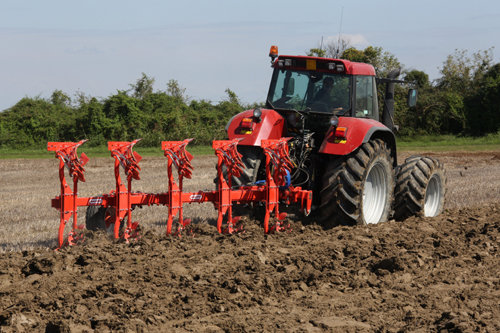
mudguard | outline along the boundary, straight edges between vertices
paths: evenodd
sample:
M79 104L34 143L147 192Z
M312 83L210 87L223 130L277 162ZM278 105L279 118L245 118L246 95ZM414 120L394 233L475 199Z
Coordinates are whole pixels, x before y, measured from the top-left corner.
M345 139L340 139L335 137L335 127L331 127L328 131L319 150L319 153L338 155L346 155L354 151L364 143L369 141L372 138L380 138L387 142L392 154L395 156L396 152L395 137L391 130L381 123L373 119L346 117L340 117L339 122L337 127L343 127L347 128L346 137Z
M261 109L262 115L261 113L260 121L253 117L253 110L248 110L241 113L232 118L227 130L229 139L236 139L234 138L242 139L239 143L240 145L261 146L261 139L278 139L282 137L284 128L285 120L280 114L273 110L269 109ZM244 118L250 118L252 119L251 123L244 121Z

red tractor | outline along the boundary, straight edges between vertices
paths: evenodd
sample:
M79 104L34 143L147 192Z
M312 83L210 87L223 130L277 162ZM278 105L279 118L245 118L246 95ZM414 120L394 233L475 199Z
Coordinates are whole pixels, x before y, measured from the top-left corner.
M273 72L265 107L245 111L233 117L226 126L229 139L239 138L238 150L243 156L245 169L240 177L232 179L232 185L249 185L263 182L265 178L264 157L260 140L288 137L289 152L294 166L288 177L288 184L313 190L313 211L318 220L326 226L380 223L391 218L401 220L412 215L435 216L443 211L446 179L443 166L432 157L412 156L398 167L393 119L394 85L403 82L396 79L400 70L391 72L387 78L376 78L373 65L344 60L303 56L278 55L277 47L273 46L270 53ZM377 98L377 84L387 84L383 109L380 113ZM414 106L416 102L416 90L409 89L408 106Z

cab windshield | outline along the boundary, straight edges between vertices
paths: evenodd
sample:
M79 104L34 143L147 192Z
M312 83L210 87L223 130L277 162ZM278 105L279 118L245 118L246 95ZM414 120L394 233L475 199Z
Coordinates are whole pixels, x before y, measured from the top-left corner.
M345 113L350 110L351 80L351 76L347 75L324 73L309 71L291 70L275 69L272 80L267 100L274 108L279 109L320 112L329 114L334 113Z

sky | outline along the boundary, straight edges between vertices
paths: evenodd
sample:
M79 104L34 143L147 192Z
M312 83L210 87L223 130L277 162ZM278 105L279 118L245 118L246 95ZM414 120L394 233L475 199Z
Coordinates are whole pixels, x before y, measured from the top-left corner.
M271 45L278 45L280 54L303 55L311 48L318 47L321 41L337 40L339 34L360 50L370 45L380 47L396 56L406 69L424 70L432 79L437 79L444 60L456 50L469 50L470 54L493 47L493 63L500 63L500 0L455 1L443 0L395 1L329 0L285 1L255 0L249 1L223 0L195 1L145 0L141 1L117 0L0 0L0 110L8 109L24 97L49 98L54 90L61 90L73 98L79 93L104 99L120 90L126 90L144 74L155 78L155 90L165 90L170 79L177 80L191 99L217 102L227 98L225 91L228 87L245 103L261 102L265 100L271 75L269 49Z

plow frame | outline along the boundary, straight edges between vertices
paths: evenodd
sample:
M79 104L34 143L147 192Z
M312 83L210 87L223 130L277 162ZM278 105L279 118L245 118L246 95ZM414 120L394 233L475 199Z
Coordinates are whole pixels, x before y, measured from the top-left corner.
M265 203L264 233L269 233L284 230L278 221L272 228L269 224L272 213L279 222L286 217L286 213L279 213L279 202L287 204L300 203L301 209L307 216L311 210L312 191L304 190L299 187L285 186L286 174L290 172L292 165L288 155L287 137L276 140L261 140L266 158L266 179L264 184L244 186L232 188L231 177L239 177L244 166L237 149L238 139L213 141L212 146L218 159L217 164L217 189L213 191L183 192L183 178L191 178L193 168L191 164L193 157L185 148L192 139L181 141L163 141L161 146L167 161L168 192L162 193L152 193L132 192L132 179L139 180L141 156L132 149L140 139L129 142L116 141L108 142L108 149L114 159L115 189L106 194L89 197L77 197L78 180L85 181L83 166L90 160L83 152L79 159L76 154L76 149L86 141L72 142L48 142L48 150L56 152L56 156L59 160L59 175L61 186L61 194L52 199L52 206L60 211L60 221L58 237L59 248L65 244L74 245L78 230L85 227L77 225L77 208L83 206L101 206L113 209L114 214L106 214L106 224L113 224L113 235L115 239L121 237L127 241L138 236L138 222L132 222L132 211L135 206L168 205L168 217L166 223L166 234L170 236L175 216L178 215L178 234L191 221L183 218L183 203L194 203L211 202L218 211L217 226L218 233L232 233L238 231L234 226L241 217L233 217L232 205L236 203L241 204L256 202ZM72 228L69 233L67 242L64 241L64 229L73 216ZM73 190L69 187L64 174L65 166L73 180ZM120 174L120 166L126 177L126 187ZM125 230L120 236L120 228L127 219ZM177 182L175 182L173 167L177 169ZM223 229L224 218L227 225ZM224 167L227 173L223 173Z

